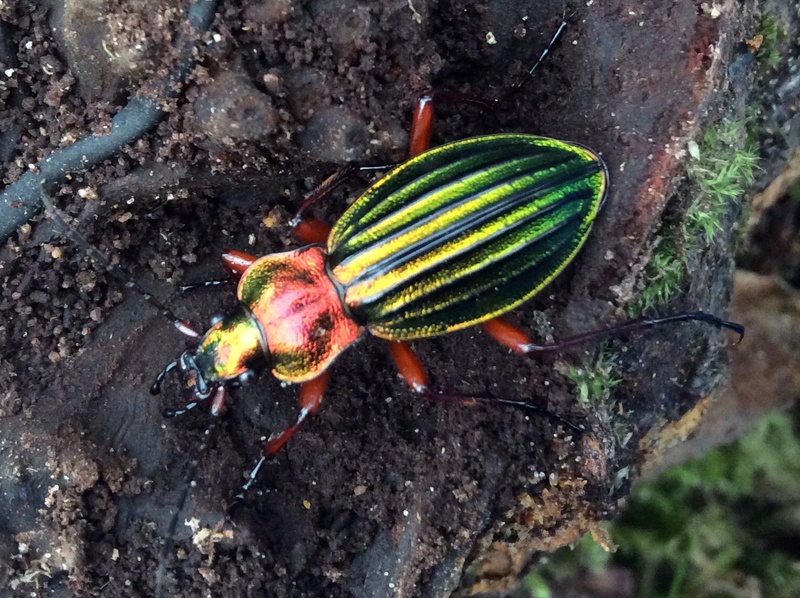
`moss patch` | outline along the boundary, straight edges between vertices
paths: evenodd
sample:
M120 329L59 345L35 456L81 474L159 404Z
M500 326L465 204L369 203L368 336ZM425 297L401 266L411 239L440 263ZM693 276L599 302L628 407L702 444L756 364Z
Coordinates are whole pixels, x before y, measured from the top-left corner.
M738 202L754 179L758 158L756 152L746 141L746 123L742 121L723 121L707 130L701 144L693 143L689 145L690 162L687 169L689 185L689 202L680 219L666 219L659 234L657 244L644 273L645 286L629 310L633 316L661 304L666 304L681 286L689 264L693 263L703 248L714 241L715 235L722 230L722 218L732 202Z
M636 585L636 595L656 598L686 596L766 596L784 598L800 595L800 557L796 549L800 542L800 525L796 513L800 498L800 443L795 432L792 418L783 414L770 414L750 433L734 444L668 471L658 480L637 485L627 508L611 528L611 535L619 550L611 556L587 536L572 549L561 550L555 553L532 574L530 588L534 596L547 596L552 585L583 576L588 571L600 576L614 567L632 570Z

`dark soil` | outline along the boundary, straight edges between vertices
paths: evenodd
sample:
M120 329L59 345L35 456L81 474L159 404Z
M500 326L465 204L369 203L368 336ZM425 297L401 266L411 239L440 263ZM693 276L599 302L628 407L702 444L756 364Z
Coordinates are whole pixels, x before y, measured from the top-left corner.
M659 419L678 417L721 378L721 336L692 324L617 345L624 382L616 389L614 414L625 419L623 438L614 436L609 414L575 404L575 387L553 367L559 362L581 363L583 353L533 360L511 355L474 329L414 344L438 388L524 400L586 426L586 435L568 434L560 423L523 409L458 406L415 397L398 377L382 343L369 338L340 357L322 410L266 470L224 537L191 543L192 532L215 526L259 451L260 438L283 428L294 418L296 389L282 386L266 372L254 385L235 391L235 403L216 431L183 510L166 566L165 596L442 596L458 588L463 569L492 542L476 542L491 525L513 514L516 496L558 490L558 476L581 480L581 505L562 517L610 517L627 484L615 485L617 471L632 464L636 440ZM216 257L227 247L262 255L294 245L287 219L306 193L343 162L382 163L402 160L413 102L432 87L496 97L530 65L561 22L563 2L401 0L373 3L282 0L262 3L223 1L186 90L156 129L97 168L72 174L54 199L85 237L182 316L198 324L232 307L233 289L206 289L179 296L178 283L222 276ZM163 401L147 392L154 375L186 347L169 322L135 293L128 293L45 217L23 227L0 252L1 416L0 585L20 595L152 596L162 542L209 420L201 410L175 421L162 419L164 405L181 405L177 384L166 384ZM554 285L511 318L534 332L562 336L621 318L631 300L664 211L681 177L681 153L717 99L715 90L730 52L731 15L711 19L696 2L568 2L568 29L530 83L490 113L463 106L442 106L433 142L498 131L524 131L575 141L602 152L612 174L612 194L585 250ZM184 1L108 2L103 19L81 19L83 4L17 0L0 9L3 70L14 69L13 84L0 89L6 185L53 150L104 128L131 92L166 70ZM727 301L731 262L724 241L690 274L683 306L721 313ZM315 216L332 223L368 179L315 209ZM73 27L54 39L52 24Z

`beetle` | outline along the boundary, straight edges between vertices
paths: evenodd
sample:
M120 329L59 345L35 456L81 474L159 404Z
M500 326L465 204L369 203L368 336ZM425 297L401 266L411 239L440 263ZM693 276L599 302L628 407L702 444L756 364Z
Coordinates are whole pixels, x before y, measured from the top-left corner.
M298 249L257 257L232 250L223 254L222 263L237 282L238 309L216 321L202 337L183 323L179 328L200 340L195 348L188 350L159 373L151 391L156 395L166 374L178 367L193 399L183 410L166 412L175 416L210 398L214 415L224 412L228 383L248 377L257 363L268 360L273 374L282 381L301 384L298 422L269 441L264 448L264 459L271 457L319 405L329 378L328 367L347 348L366 333L387 340L402 375L416 392L426 392L429 383L406 341L440 335L482 322L491 335L502 338L509 333L496 318L534 296L564 268L584 243L608 192L608 171L598 155L579 145L531 135L504 134L465 139L419 153L370 186L337 222L324 240L320 223L300 223L299 235L314 242Z
M301 385L296 423L270 438L233 504L240 502L262 468L319 407L329 380L329 366L342 352L367 333L386 340L401 375L413 391L433 396L424 369L407 341L441 335L479 324L489 335L519 354L562 350L604 336L614 335L667 322L697 320L744 333L740 325L700 312L685 312L662 318L633 320L542 346L499 317L537 294L570 263L584 244L608 195L609 173L600 155L579 144L525 134L502 134L468 138L428 150L433 107L432 97L420 100L412 124L410 158L373 183L330 228L319 221L295 220L297 236L309 243L301 248L259 257L233 250L222 254L222 264L237 283L238 308L219 319L202 335L180 320L175 326L199 342L160 371L150 391L158 395L164 376L177 368L193 399L182 409L165 411L166 416L177 416L208 400L214 416L224 413L229 385L249 378L256 364L268 362L276 379ZM324 196L347 176L335 174L312 197Z
M369 187L331 227L318 221L294 219L296 235L307 244L299 249L259 257L238 251L223 252L222 264L237 285L238 308L214 321L204 334L176 316L66 225L45 194L42 199L49 212L60 221L69 234L128 288L134 288L172 320L177 329L198 343L160 370L150 390L159 395L164 378L177 369L191 398L182 409L166 409L165 416L176 417L207 401L214 417L226 411L229 386L248 380L258 366L268 363L274 376L285 382L301 384L297 421L265 442L260 458L226 512L242 501L261 469L319 407L330 377L330 365L344 351L367 333L386 340L399 371L413 392L433 396L424 368L407 341L437 336L475 325L514 352L525 355L563 350L598 339L667 323L696 320L744 334L744 327L702 312L682 312L659 318L640 318L546 344L535 344L526 333L499 317L541 292L574 258L587 239L608 195L609 173L600 155L580 144L526 134L501 134L470 138L429 149L435 96L486 107L484 100L447 92L424 97L417 103L409 138L409 158ZM332 191L358 169L346 166L323 183L301 206L301 210ZM564 22L527 76L531 75L563 30ZM466 402L480 397L456 397ZM516 405L522 402L491 399ZM213 281L185 288L223 282ZM524 85L524 78L511 91Z

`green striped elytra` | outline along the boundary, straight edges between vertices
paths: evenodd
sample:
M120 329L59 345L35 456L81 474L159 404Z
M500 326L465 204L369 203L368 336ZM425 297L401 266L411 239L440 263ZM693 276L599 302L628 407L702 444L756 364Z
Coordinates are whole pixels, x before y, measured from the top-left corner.
M459 141L425 152L396 169L365 192L334 226L327 244L328 264L332 278L341 289L346 310L374 335L392 340L405 340L439 335L487 320L512 309L538 292L569 263L583 244L606 195L608 176L601 158L585 148L560 141L525 135L496 135Z
M537 294L571 262L586 240L608 193L608 171L600 156L581 145L524 134L502 134L465 139L419 153L386 174L361 195L331 228L319 221L300 221L294 232L309 245L294 250L258 257L231 250L222 255L223 265L238 282L239 309L214 323L197 345L161 371L152 389L156 393L165 374L178 366L194 398L184 409L166 412L170 416L180 414L209 398L214 416L225 410L227 384L248 376L254 363L267 360L276 378L300 385L300 411L296 423L270 438L238 499L242 498L266 460L272 458L313 411L319 407L329 379L329 366L346 348L366 333L386 340L399 371L413 391L433 396L423 367L407 341L436 336L474 325L517 353L528 354L563 350L596 339L669 322L695 320L743 332L740 326L701 312L684 312L661 318L633 320L541 346L499 316ZM179 321L179 328L199 338L187 325ZM323 184L321 196L336 184Z

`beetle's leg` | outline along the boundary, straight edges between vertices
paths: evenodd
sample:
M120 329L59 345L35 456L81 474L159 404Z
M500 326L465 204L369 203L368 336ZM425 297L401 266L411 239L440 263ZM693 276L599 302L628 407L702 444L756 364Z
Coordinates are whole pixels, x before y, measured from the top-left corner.
M358 170L354 165L348 164L338 170L328 177L318 186L312 192L303 202L291 222L294 234L302 243L325 243L332 227L321 220L302 218L302 214L309 206L332 193L338 187L350 178Z
M331 194L336 189L356 174L360 172L379 170L389 168L394 165L368 166L359 166L352 164L347 164L336 171L315 188L303 202L290 222L296 237L304 243L325 243L332 227L324 222L314 219L306 219L302 217L303 212L310 206Z
M330 231L330 226L318 220L310 219L302 219L302 213L310 206L328 195L353 176L360 172L386 169L394 165L369 166L367 167L348 164L336 171L322 182L302 203L295 216L290 222L297 237L305 243L324 243ZM440 90L424 96L418 100L412 119L409 141L409 158L421 153L429 149L433 125L435 100L450 103L458 103L475 105L483 109L488 109L491 104L477 97L448 90Z
M299 402L300 410L296 422L278 434L271 437L263 447L263 456L270 460L279 451L306 420L309 415L313 415L319 408L330 380L330 369L316 378L302 384L299 393Z
M299 393L299 401L300 411L294 424L288 427L279 433L271 436L263 446L262 455L250 472L247 480L239 492L232 500L225 512L225 519L227 519L235 508L244 501L246 495L256 480L262 468L267 461L271 460L306 421L308 416L316 412L321 403L330 379L330 369L316 378L302 384Z
M227 400L228 394L224 384L220 384L211 396L211 404L210 411L213 417L220 417L227 411L228 405Z
M196 398L179 409L164 409L162 413L164 418L172 418L181 416L194 409L200 404L210 400L211 402L210 411L213 417L218 417L224 414L227 410L227 392L224 385L219 385L210 396Z
M177 367L179 361L175 360L168 364L157 374L156 378L151 386L150 391L151 395L159 395L161 391L161 388L163 381L167 374Z
M315 219L301 219L293 227L293 233L300 241L306 244L319 243L325 243L331 230L331 226L323 221Z
M434 119L435 103L469 105L476 107L482 110L489 110L492 103L478 96L455 91L443 89L434 91L418 100L412 119L409 137L409 145L408 158L413 157L429 149Z
M347 164L329 176L311 192L307 198L302 202L290 224L294 229L299 238L298 226L303 222L302 216L303 212L313 204L327 196L356 173L359 171L358 167L352 164Z
M207 280L194 283L190 283L178 286L181 293L185 293L194 290L198 288L220 286L229 284L233 281L229 278L219 279Z
M202 402L208 401L208 398L204 399L196 399L184 405L184 407L179 409L173 409L167 408L162 411L163 417L168 418L172 418L181 416L192 410L196 407Z
M528 334L518 327L508 322L503 318L499 317L484 322L480 325L484 332L490 336L495 340L513 351L520 354L526 354L531 351L531 347L535 346Z
M499 404L512 406L534 411L559 422L577 432L583 431L580 427L561 417L545 409L521 400L513 400L493 397L465 396L449 393L435 392L429 389L428 377L420 360L408 343L404 341L388 341L390 353L401 375L414 392L435 400L443 401L453 401L463 405L488 404Z
M500 343L521 354L527 354L564 351L600 339L615 337L665 324L679 322L697 321L709 324L719 328L727 328L740 336L736 343L741 342L744 335L744 327L737 323L724 320L703 312L681 312L667 316L654 318L639 318L626 321L612 326L570 336L558 341L542 344L535 344L525 332L501 318L492 319L481 324L482 329Z
M369 166L360 166L353 164L347 164L336 171L315 188L303 202L290 222L295 235L304 243L325 243L331 228L328 224L316 219L306 219L301 216L308 207L328 196L336 189L356 174L362 172L370 172L389 169L397 165L392 164Z
M536 70L544 60L549 53L560 38L567 25L566 18L566 8L561 21L553 36L532 67L524 74L520 80L507 91L505 95L498 98L498 101L505 99L513 93L522 88L532 77Z
M240 251L232 250L228 250L223 253L221 257L222 264L232 279L236 280L258 259L257 257Z
M491 110L493 106L506 99L524 86L547 56L561 36L567 25L565 13L559 26L546 47L532 66L517 83L507 88L505 92L493 100L488 100L479 96L450 90L435 90L430 94L423 97L417 103L412 120L409 138L409 157L412 157L429 149L434 117L434 107L435 101L439 103L469 105L476 107L483 111Z
M429 389L429 380L421 361L413 350L408 342L402 341L387 341L390 353L397 367L399 372L413 392L422 394Z
M182 285L179 288L182 293L190 291L199 288L226 285L237 281L241 276L258 257L242 252L234 250L229 250L221 255L222 265L229 274L228 278L208 280Z
M409 136L409 157L412 157L427 150L430 146L430 141L432 132L434 113L434 100L433 94L424 96L418 100L413 116Z

